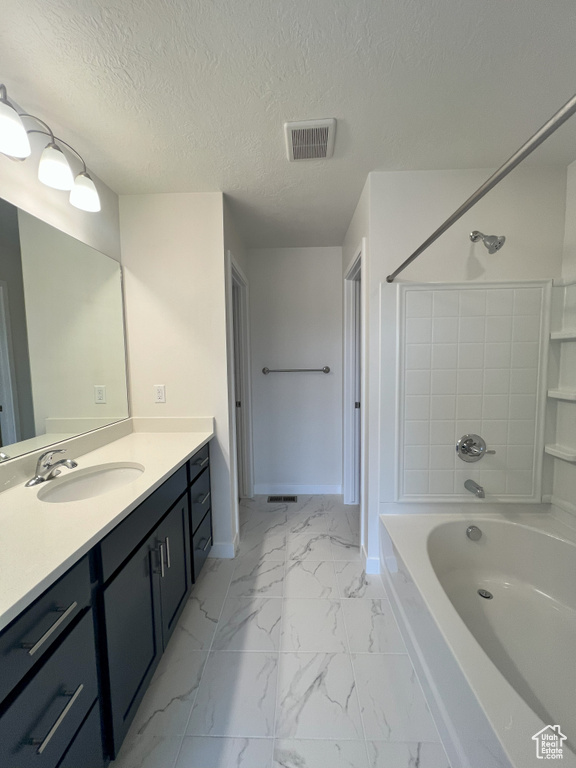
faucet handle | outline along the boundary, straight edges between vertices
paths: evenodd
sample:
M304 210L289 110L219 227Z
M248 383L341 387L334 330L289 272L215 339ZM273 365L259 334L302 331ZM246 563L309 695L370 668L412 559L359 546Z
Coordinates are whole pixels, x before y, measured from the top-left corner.
M37 468L48 468L50 465L54 454L59 453L65 453L67 449L52 449L42 454L39 458L37 464Z

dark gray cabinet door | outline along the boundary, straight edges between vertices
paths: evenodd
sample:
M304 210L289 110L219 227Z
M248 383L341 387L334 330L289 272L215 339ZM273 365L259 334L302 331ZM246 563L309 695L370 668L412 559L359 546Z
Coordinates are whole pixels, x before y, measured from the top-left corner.
M151 536L134 554L105 589L103 595L111 711L114 749L116 754L162 654L162 646L159 592L157 583L160 564L154 536Z
M186 494L175 506L158 527L155 534L155 539L163 560L159 582L160 588L163 643L165 647L187 598L190 585L190 547L188 499Z

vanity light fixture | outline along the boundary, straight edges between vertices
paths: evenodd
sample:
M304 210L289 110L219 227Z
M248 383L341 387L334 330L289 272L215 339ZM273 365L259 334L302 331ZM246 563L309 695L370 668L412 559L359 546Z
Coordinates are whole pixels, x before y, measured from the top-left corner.
M41 154L38 169L38 177L41 182L54 189L70 192L70 203L77 208L89 212L97 212L101 210L100 198L94 182L87 171L86 165L81 155L69 144L55 135L47 123L34 115L27 113L18 113L13 105L7 99L6 87L0 83L0 152L16 159L23 159L31 154L31 149L28 134L37 133L48 136L50 140ZM72 152L82 163L82 170L75 177L65 154L60 145L62 145ZM41 124L45 130L26 130L21 118L30 118Z
M31 155L31 150L30 144L26 130L20 116L14 107L8 100L6 87L0 83L0 152L14 158L23 159Z

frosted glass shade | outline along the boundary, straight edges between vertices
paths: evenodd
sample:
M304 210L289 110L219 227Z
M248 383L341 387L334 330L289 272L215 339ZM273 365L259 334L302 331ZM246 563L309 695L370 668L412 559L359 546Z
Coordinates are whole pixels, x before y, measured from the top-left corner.
M38 177L41 182L50 187L60 190L71 190L74 183L73 175L67 160L63 153L56 144L52 142L46 146L41 156L38 171Z
M88 173L84 172L77 175L74 181L74 185L70 194L70 203L74 206L82 210L89 212L99 212L101 209L100 199L94 183Z
M27 133L21 120L14 108L4 101L0 99L0 152L9 156L22 159L28 157L31 153L31 148Z

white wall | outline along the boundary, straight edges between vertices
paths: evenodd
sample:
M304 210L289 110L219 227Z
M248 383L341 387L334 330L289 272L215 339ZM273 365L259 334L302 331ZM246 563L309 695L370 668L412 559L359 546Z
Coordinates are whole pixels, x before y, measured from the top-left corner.
M341 493L342 478L342 250L333 248L265 249L249 251L249 262L255 470L255 493ZM332 369L330 373L281 373L262 375L262 368L320 368L327 365Z
M31 135L32 155L23 162L16 162L0 154L0 197L62 231L119 261L120 257L120 239L118 201L117 195L92 173L101 200L102 210L98 213L88 213L71 206L68 200L68 193L52 189L41 183L37 177L39 157L47 141L47 137L38 135ZM86 157L87 163L90 164L90 158ZM78 172L82 169L74 167Z
M222 194L218 193L196 194L128 195L120 198L120 213L126 302L129 369L132 415L138 417L216 417L216 436L211 445L214 525L214 555L233 556L233 540L236 534L233 507L234 492L230 479L230 445L227 370L225 272ZM164 384L166 388L166 404L153 403L153 384Z
M378 423L378 429L371 429L368 438L368 544L369 568L378 568L378 516L381 504L395 499L396 411L396 285L386 283L386 277L406 258L490 176L489 169L468 170L409 172L374 172L369 177L369 251L367 275L368 357L368 417L371 424ZM524 167L517 169L473 208L404 272L400 279L419 282L492 281L551 278L560 275L564 227L565 169ZM506 245L498 254L490 255L481 243L471 244L468 235L474 229L507 237Z
M49 418L86 420L85 431L128 416L121 276L118 262L20 210L18 217L32 387L36 436L52 431L45 422ZM104 385L106 389L106 403L95 404L94 385ZM64 431L75 431L67 427Z

